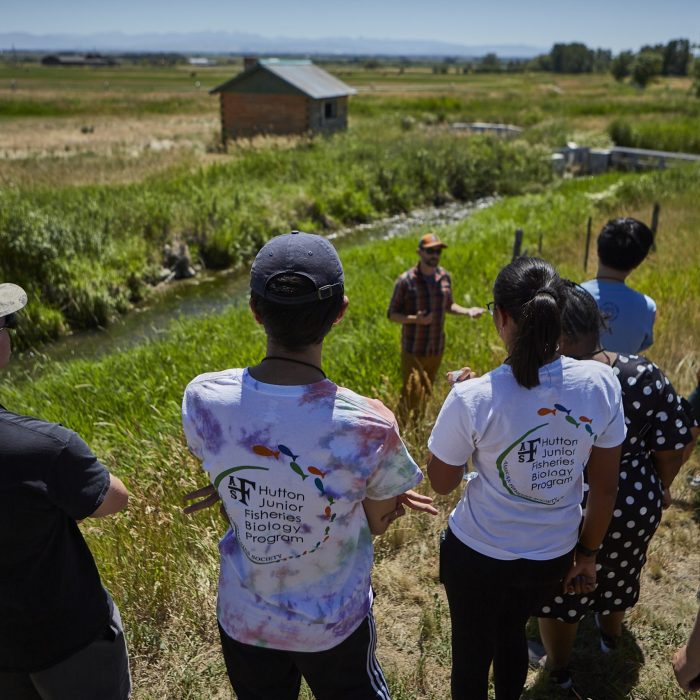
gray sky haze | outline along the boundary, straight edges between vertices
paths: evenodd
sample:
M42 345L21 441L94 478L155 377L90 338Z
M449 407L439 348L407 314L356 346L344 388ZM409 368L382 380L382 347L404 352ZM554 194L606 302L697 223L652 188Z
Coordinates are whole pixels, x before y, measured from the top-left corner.
M23 32L34 34L89 34L105 32L122 32L126 33L223 31L298 38L347 37L428 40L472 45L495 44L523 44L548 48L555 42L581 41L592 47L610 48L614 50L635 49L646 43L661 43L679 37L700 41L700 0L589 0L585 3L572 0L537 0L528 4L519 0L476 1L470 0L299 0L228 1L214 0L121 0L117 2L89 3L82 0L0 0L0 33Z

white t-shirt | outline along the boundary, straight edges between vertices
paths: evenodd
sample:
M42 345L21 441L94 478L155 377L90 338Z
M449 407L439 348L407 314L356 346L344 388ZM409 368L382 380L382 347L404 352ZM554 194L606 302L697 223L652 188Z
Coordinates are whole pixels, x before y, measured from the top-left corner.
M220 542L221 565L218 600L218 619L226 634L243 643L290 651L321 651L338 645L358 627L371 607L370 571L374 560L372 538L362 504L363 499L381 500L397 496L421 481L423 475L401 441L393 414L379 401L368 399L326 380L309 385L285 386L266 384L253 379L246 370L235 369L198 376L187 387L183 402L183 425L190 450L200 458L220 496L232 526Z
M593 446L608 448L621 444L626 436L620 386L609 366L593 361L577 361L562 357L539 369L540 385L529 390L518 385L509 366L504 364L482 377L456 384L444 403L429 440L429 449L437 458L450 465L464 465L470 456L479 476L470 482L449 519L450 529L464 544L485 555L502 560L521 558L547 560L561 556L573 548L577 540L583 491L583 471Z

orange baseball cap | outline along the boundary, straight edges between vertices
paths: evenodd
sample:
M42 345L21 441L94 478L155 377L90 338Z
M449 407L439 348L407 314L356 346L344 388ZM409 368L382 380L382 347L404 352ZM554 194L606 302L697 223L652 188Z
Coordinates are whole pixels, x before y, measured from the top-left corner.
M439 248L443 249L449 247L441 241L435 234L431 233L427 233L421 237L419 243L419 248L426 249L435 248Z

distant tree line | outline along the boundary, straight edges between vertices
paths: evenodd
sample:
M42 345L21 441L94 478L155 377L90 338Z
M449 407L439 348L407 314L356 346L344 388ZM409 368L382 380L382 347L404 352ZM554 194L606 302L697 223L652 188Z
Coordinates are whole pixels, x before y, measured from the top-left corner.
M695 79L695 90L700 98L700 57L694 58L690 40L681 38L672 40L665 44L645 45L637 52L623 51L615 56L611 50L599 48L593 49L580 42L554 44L549 52L530 59L504 59L491 52L480 58L470 59L451 57L432 62L432 73L437 74L495 73L506 72L542 71L564 74L609 73L620 82L627 80L643 89L655 76L685 76L692 75ZM425 65L426 59L416 59L400 58L399 62L400 72L411 65ZM388 66L387 62L376 59L364 61L364 67L370 69Z

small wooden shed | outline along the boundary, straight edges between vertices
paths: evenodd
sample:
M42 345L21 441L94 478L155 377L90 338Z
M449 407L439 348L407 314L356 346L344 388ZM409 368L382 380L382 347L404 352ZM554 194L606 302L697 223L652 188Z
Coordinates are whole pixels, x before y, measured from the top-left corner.
M211 90L211 94L220 94L222 141L261 134L275 134L330 133L347 128L348 97L356 91L308 60L246 59L244 71L228 81Z

